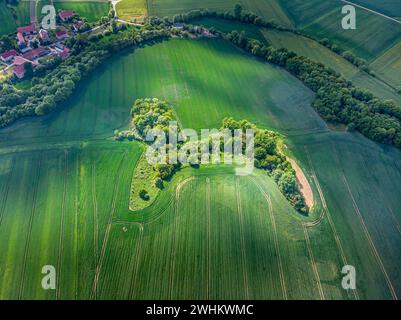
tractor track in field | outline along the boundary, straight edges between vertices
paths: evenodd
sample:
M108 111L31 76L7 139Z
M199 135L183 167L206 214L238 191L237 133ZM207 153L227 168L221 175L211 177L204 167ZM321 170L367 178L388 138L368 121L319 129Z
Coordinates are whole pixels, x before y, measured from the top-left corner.
M359 218L363 230L366 238L373 253L375 257L384 276L388 286L393 299L398 301L398 298L391 281L379 254L371 236L360 210L352 193L350 186L346 177L342 171L342 178L345 185L347 189L353 203L354 210Z
M310 241L309 235L307 229L307 227L304 223L303 226L304 235L307 247L312 268L318 288L319 294L321 300L325 300L325 298L324 293L322 288L319 274L316 262L315 261Z
M257 186L261 193L264 197L268 207L269 216L271 221L273 231L274 243L278 258L278 263L280 283L281 284L282 292L284 300L288 300L288 296L285 279L284 274L281 252L279 246L279 242L277 233L276 224L273 211L272 204L270 197L256 180L254 177L251 177L252 182Z
M97 266L95 271L95 275L92 287L92 291L90 296L90 300L97 299L97 287L100 274L107 246L109 236L111 228L113 222L113 218L116 206L117 196L122 173L121 173L123 165L127 152L125 151L123 156L121 160L117 171L116 180L113 192L113 196L112 205L110 212L109 218L104 236L103 241L101 252Z
M11 180L14 172L15 166L15 157L12 157L11 168L9 173L8 174L5 191L4 192L4 197L2 203L0 207L0 229L1 227L4 215L6 204L7 202L10 189Z
M395 215L393 211L389 206L388 209L391 214L393 220L395 224L397 230L400 235L401 235L401 228L400 224Z
M41 171L42 161L42 153L39 158L39 161L35 179L34 186L33 191L34 189L31 212L29 218L28 227L28 231L25 246L23 260L22 272L21 277L21 281L19 287L19 291L18 300L21 300L25 282L25 278L27 258L30 246L31 236L32 231L33 219L35 214L37 202L37 198Z
M316 174L307 146L304 146L310 168L311 171L321 200L323 208L322 211L325 212L329 225L331 229L338 249L340 254L343 265L348 265L348 263L343 246L333 220L332 219L329 208L328 210L326 201ZM356 300L360 299L357 289L352 291L354 296ZM305 223L306 227L310 228L316 226L316 224L310 225L312 224Z
M75 262L75 268L76 274L80 275L79 274L78 269L79 271L78 265L79 265L78 261L78 257L79 235L79 227L78 223L79 207L80 177L81 156L79 155L78 154L76 163L75 182L75 204L74 227L74 238ZM79 299L78 298L78 288L79 276L75 276L75 300Z
M93 237L94 245L94 250L95 262L98 263L98 246L99 228L98 215L98 211L96 193L96 165L94 160L92 163L92 170L91 174L92 174L91 180L92 186L92 197L93 209L94 229L94 233Z
M210 289L211 287L211 239L210 241L211 233L211 194L210 179L208 176L206 179L206 197L207 219L207 270L207 300L211 299Z
M368 242L370 248L383 274L391 294L393 300L398 300L398 298L391 281L380 256L371 236L361 212L354 197L348 181L345 175L344 171L341 166L341 176L344 184L352 201L353 207L354 207L354 211L357 215L359 219L363 231ZM340 161L336 149L332 144L332 148L334 152L336 161L340 168Z
M183 184L179 184L176 189L175 197L174 212L175 217L174 218L173 228L172 243L172 250L170 263L169 290L169 298L172 299L173 292L174 278L174 269L175 264L174 264L176 252L176 234L177 226L178 222L177 222L179 214L179 204L180 194Z
M57 274L60 279L62 272L62 264L61 262L63 254L64 226L65 208L67 188L68 168L68 151L64 149L64 171L63 192L62 201L61 214L59 242L58 250L57 265ZM60 281L57 281L56 290L56 300L59 300L60 296Z
M142 248L144 233L144 228L143 224L139 224L140 232L140 238L135 253L135 260L133 268L133 277L132 277L130 286L129 291L129 298L132 299L135 292L134 287L137 280L137 278L140 262L141 260Z
M249 290L248 277L246 265L246 255L245 242L244 235L243 216L242 205L240 195L239 177L235 177L236 183L236 195L237 209L239 217L240 235L241 250L243 274L243 278L245 290L245 295L247 300L249 300Z

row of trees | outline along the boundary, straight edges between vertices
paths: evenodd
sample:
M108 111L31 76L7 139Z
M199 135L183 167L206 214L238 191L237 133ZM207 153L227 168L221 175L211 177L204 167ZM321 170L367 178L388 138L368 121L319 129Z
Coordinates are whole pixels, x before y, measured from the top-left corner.
M302 81L312 90L316 93L316 97L312 105L326 121L348 125L350 130L357 130L372 140L401 148L401 108L392 101L382 101L369 92L355 87L338 73L320 63L316 63L305 57L299 56L295 53L286 49L276 49L270 46L266 46L257 40L247 38L244 32L234 31L223 36L228 40L247 51L269 62L284 68Z
M207 9L197 10L192 10L187 13L175 15L173 18L173 22L186 22L188 23L194 20L207 17L218 18L228 20L235 20L244 23L252 24L258 27L271 28L276 30L289 32L306 37L318 42L330 50L340 55L357 67L366 72L371 73L366 60L356 56L351 52L343 49L337 45L332 43L329 39L318 39L300 30L295 29L282 26L272 21L267 21L254 13L245 10L241 4L236 4L233 11L220 12L212 11Z

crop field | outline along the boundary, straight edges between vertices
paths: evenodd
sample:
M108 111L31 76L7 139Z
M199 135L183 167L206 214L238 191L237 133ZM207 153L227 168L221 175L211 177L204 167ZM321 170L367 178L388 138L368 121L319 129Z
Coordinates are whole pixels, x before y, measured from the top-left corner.
M124 0L118 3L117 2L116 8L117 14L119 18L127 21L131 21L133 19L139 20L143 20L148 14L147 4L147 0Z
M327 38L333 41L341 47L345 49L353 51L356 55L371 61L401 40L401 29L399 24L385 19L375 14L362 9L356 8L357 18L357 25L356 30L344 30L341 25L343 16L341 10L343 3L337 0L323 1L316 0L306 1L297 0L293 1L280 0L281 6L297 27L318 38Z
M59 112L43 118L25 119L0 132L0 298L63 299L248 299L389 299L401 296L400 263L401 209L401 152L369 141L359 135L346 132L332 132L310 106L313 93L283 70L253 58L223 41L216 39L186 40L173 39L150 46L127 51L111 59L85 80L71 100ZM136 142L115 142L110 139L115 129L127 128L130 109L135 99L144 97L157 97L171 102L184 127L197 129L219 127L223 118L229 116L254 122L260 126L274 129L285 135L291 152L309 177L317 203L310 217L302 217L295 212L279 191L274 181L258 170L248 177L235 176L231 167L206 167L181 171L150 207L138 212L128 211L133 171L144 149ZM357 272L357 291L347 292L341 288L341 268L347 264L355 265ZM41 267L54 264L58 277L56 291L44 291L41 287Z
M55 7L56 11L63 10L72 10L76 12L80 17L85 17L89 23L98 21L101 17L107 16L110 8L110 3L106 0L70 0L57 0L53 2ZM41 15L41 10L42 6L51 2L47 0L40 0L40 4L37 6L38 12L37 14L39 18Z
M372 62L371 67L380 77L389 82L401 88L401 76L400 78L401 70L401 41L382 55Z
M399 1L397 0L384 0L380 1L370 0L353 0L353 2L368 8L379 12L389 16L392 17L401 17L401 6Z
M291 22L283 11L277 0L244 0L240 1L230 0L206 0L201 2L194 0L147 0L149 9L150 15L157 15L162 17L167 16L172 16L178 13L184 13L196 9L208 9L220 12L224 12L228 10L232 11L236 3L241 3L245 9L254 12L259 15L260 15L269 20L272 20L283 25L291 26Z
M16 23L13 17L11 12L7 7L4 0L0 0L0 22L1 20L0 27L0 35L7 34L15 31L16 26Z

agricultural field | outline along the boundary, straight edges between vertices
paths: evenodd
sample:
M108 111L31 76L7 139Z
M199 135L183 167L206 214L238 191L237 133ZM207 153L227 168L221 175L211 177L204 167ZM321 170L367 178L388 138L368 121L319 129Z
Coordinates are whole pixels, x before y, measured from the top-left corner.
M0 131L0 299L80 299L84 300L121 299L304 299L320 300L401 299L401 196L401 150L375 143L344 127L334 129L326 124L312 108L313 92L284 70L254 57L219 38L180 39L174 38L117 53L82 82L72 97L56 112L43 117L25 118ZM236 175L233 165L213 165L182 169L160 191L152 189L150 203L141 202L132 194L142 187L149 173L143 161L144 145L136 141L114 141L114 130L126 130L130 123L130 109L138 98L155 97L169 102L183 127L197 130L219 128L224 118L246 119L260 127L280 132L287 146L286 151L299 165L312 189L315 203L308 217L298 214L280 191L275 181L263 171L255 169L250 176ZM391 28L382 38L363 31L353 38L343 34L337 39L348 39L347 46L373 62L371 66L391 86L361 71L317 42L302 36L214 19L202 19L199 23L226 31L238 29L277 48L285 47L331 67L360 87L366 88L381 97L390 98L401 104L401 98L393 89L398 79L394 70L398 68L398 32ZM333 1L244 1L247 7L317 34L324 33L334 25ZM164 16L197 8L198 0L148 0L149 13ZM58 273L56 290L43 290L41 286L43 265L53 265ZM341 285L344 265L356 266L357 290L345 291ZM233 8L233 0L206 1L201 6L222 11ZM378 27L386 23L361 13L363 23ZM88 5L87 14L96 19L104 14ZM83 2L67 2L74 11L85 7ZM143 7L144 2L125 0L120 5L129 3ZM328 14L324 20L318 16L326 10Z
M354 3L361 5L365 7L376 11L389 16L397 18L397 17L401 17L401 5L399 1L397 0L384 0L377 2L379 1L371 0L353 0Z
M108 15L110 8L110 2L106 0L70 0L57 0L53 2L55 7L56 11L63 10L72 10L76 12L80 17L86 18L89 23L96 22L101 18ZM38 17L42 16L41 15L41 9L43 5L51 3L47 0L40 0L38 7Z
M4 0L0 0L0 36L11 33L16 32L16 27L25 25L29 24L30 20L29 13L29 3L25 1L20 1L17 6L7 6Z
M4 0L3 0L1 1L0 2L0 22L1 20L0 27L0 35L7 34L15 31L16 25L15 19L14 19L10 10L8 9Z
M401 70L401 41L371 63L371 67L380 77L396 86L401 88L401 76L400 78Z
M116 12L118 17L126 21L134 21L132 20L142 21L148 14L147 0L123 0L119 2L118 2L116 6Z
M245 9L254 12L268 20L272 20L283 25L291 26L291 22L283 11L277 0L244 0L240 1L230 0L208 0L204 1L190 0L147 0L150 15L156 15L161 17L168 16L172 16L178 13L184 13L191 10L207 8L219 12L232 11L236 3L241 3Z

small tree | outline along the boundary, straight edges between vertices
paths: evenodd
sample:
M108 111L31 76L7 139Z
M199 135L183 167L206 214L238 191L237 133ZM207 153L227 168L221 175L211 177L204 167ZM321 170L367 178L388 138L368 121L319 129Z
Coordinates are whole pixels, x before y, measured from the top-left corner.
M236 19L237 17L237 19L241 18L242 13L243 9L242 5L240 4L236 4L234 8L234 15Z
M148 201L150 198L148 192L146 190L142 189L141 191L140 189L139 196L140 198L146 201Z

